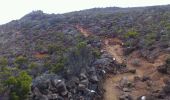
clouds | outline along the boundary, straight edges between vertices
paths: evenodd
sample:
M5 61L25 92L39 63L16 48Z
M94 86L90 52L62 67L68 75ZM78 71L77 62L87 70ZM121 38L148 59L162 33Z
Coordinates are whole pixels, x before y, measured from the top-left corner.
M67 12L74 11L91 8L98 7L112 7L114 6L125 7L144 6L155 5L170 4L170 0L0 0L0 24L2 24L15 19L18 19L33 10L42 10L47 13L62 13Z

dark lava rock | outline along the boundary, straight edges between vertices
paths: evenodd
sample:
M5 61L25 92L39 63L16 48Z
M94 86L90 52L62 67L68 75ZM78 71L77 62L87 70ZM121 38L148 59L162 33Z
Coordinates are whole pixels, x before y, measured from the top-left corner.
M166 66L160 66L157 68L158 72L166 74L167 72Z
M143 76L142 79L143 83L145 81L150 80L150 77L148 76Z
M159 66L157 70L158 70L158 72L165 74L169 74L170 76L170 58L168 58L165 63L164 65Z
M65 82L58 77L57 75L51 74L45 74L41 76L36 78L37 79L33 80L32 89L31 88L33 98L32 96L32 99L35 100L33 99L37 98L37 100L49 100L49 98L57 98L59 94L60 95L63 96L67 95L68 92L66 86Z
M56 99L57 100L102 100L104 89L103 91L102 83L105 77L104 77L107 72L115 72L116 74L117 69L122 65L117 64L113 61L112 57L106 54L103 54L100 58L96 59L91 65L83 66L84 67L79 67L79 69L75 71L75 67L69 67L68 70L74 71L70 73L72 74L64 73L60 74L60 78L58 75L54 74L44 74L34 79L32 83L31 96L31 100L41 100L41 98L45 100L45 99L52 100ZM69 77L64 77L67 76Z
M165 93L169 94L170 92L170 84L169 84L167 85L163 88L163 89Z
M136 69L129 69L128 72L134 74L136 73Z
M99 81L98 77L96 75L92 75L90 79L90 81L92 81L94 83Z
M163 74L169 74L170 76L170 65L164 64L166 65L159 66L157 70L159 70L157 71Z
M133 100L132 96L126 93L122 95L119 97L119 100Z

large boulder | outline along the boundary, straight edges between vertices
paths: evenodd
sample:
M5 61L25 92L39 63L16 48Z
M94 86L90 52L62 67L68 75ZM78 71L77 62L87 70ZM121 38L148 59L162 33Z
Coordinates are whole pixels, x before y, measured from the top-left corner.
M133 100L132 96L126 93L125 93L119 97L119 100Z
M35 100L33 99L40 100L49 100L51 98L58 98L60 96L66 96L68 92L68 90L67 90L65 82L58 77L57 75L53 74L45 74L41 76L34 79L33 82L31 91L32 95L32 99Z
M158 72L166 74L167 72L167 67L165 65L161 65L163 66L160 66L157 68Z
M164 65L159 66L157 70L158 70L158 72L165 74L169 74L170 76L170 58L168 58L165 63Z
M169 94L170 92L170 85L166 85L163 89L165 93Z
M166 94L170 94L170 80L168 79L167 79L163 82L165 82L165 87L164 85L163 90Z

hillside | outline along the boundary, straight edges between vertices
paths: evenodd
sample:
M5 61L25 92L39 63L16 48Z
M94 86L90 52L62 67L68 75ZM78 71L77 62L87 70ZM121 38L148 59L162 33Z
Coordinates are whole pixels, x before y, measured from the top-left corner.
M0 99L5 100L74 100L153 100L169 100L170 86L170 81L169 77L170 73L170 55L170 5L164 6L139 7L133 8L121 8L115 7L90 9L62 14L46 14L41 11L34 11L22 17L22 18L0 26L0 84Z

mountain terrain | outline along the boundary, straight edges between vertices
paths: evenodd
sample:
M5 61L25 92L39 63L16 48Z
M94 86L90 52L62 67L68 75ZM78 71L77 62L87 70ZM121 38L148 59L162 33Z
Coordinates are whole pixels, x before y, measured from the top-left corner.
M41 11L34 11L22 17L21 19L12 21L6 24L0 26L0 100L170 100L170 21L170 5L165 5L163 6L137 7L133 8L122 8L116 7L100 8L96 8L73 12L62 14L46 14Z

